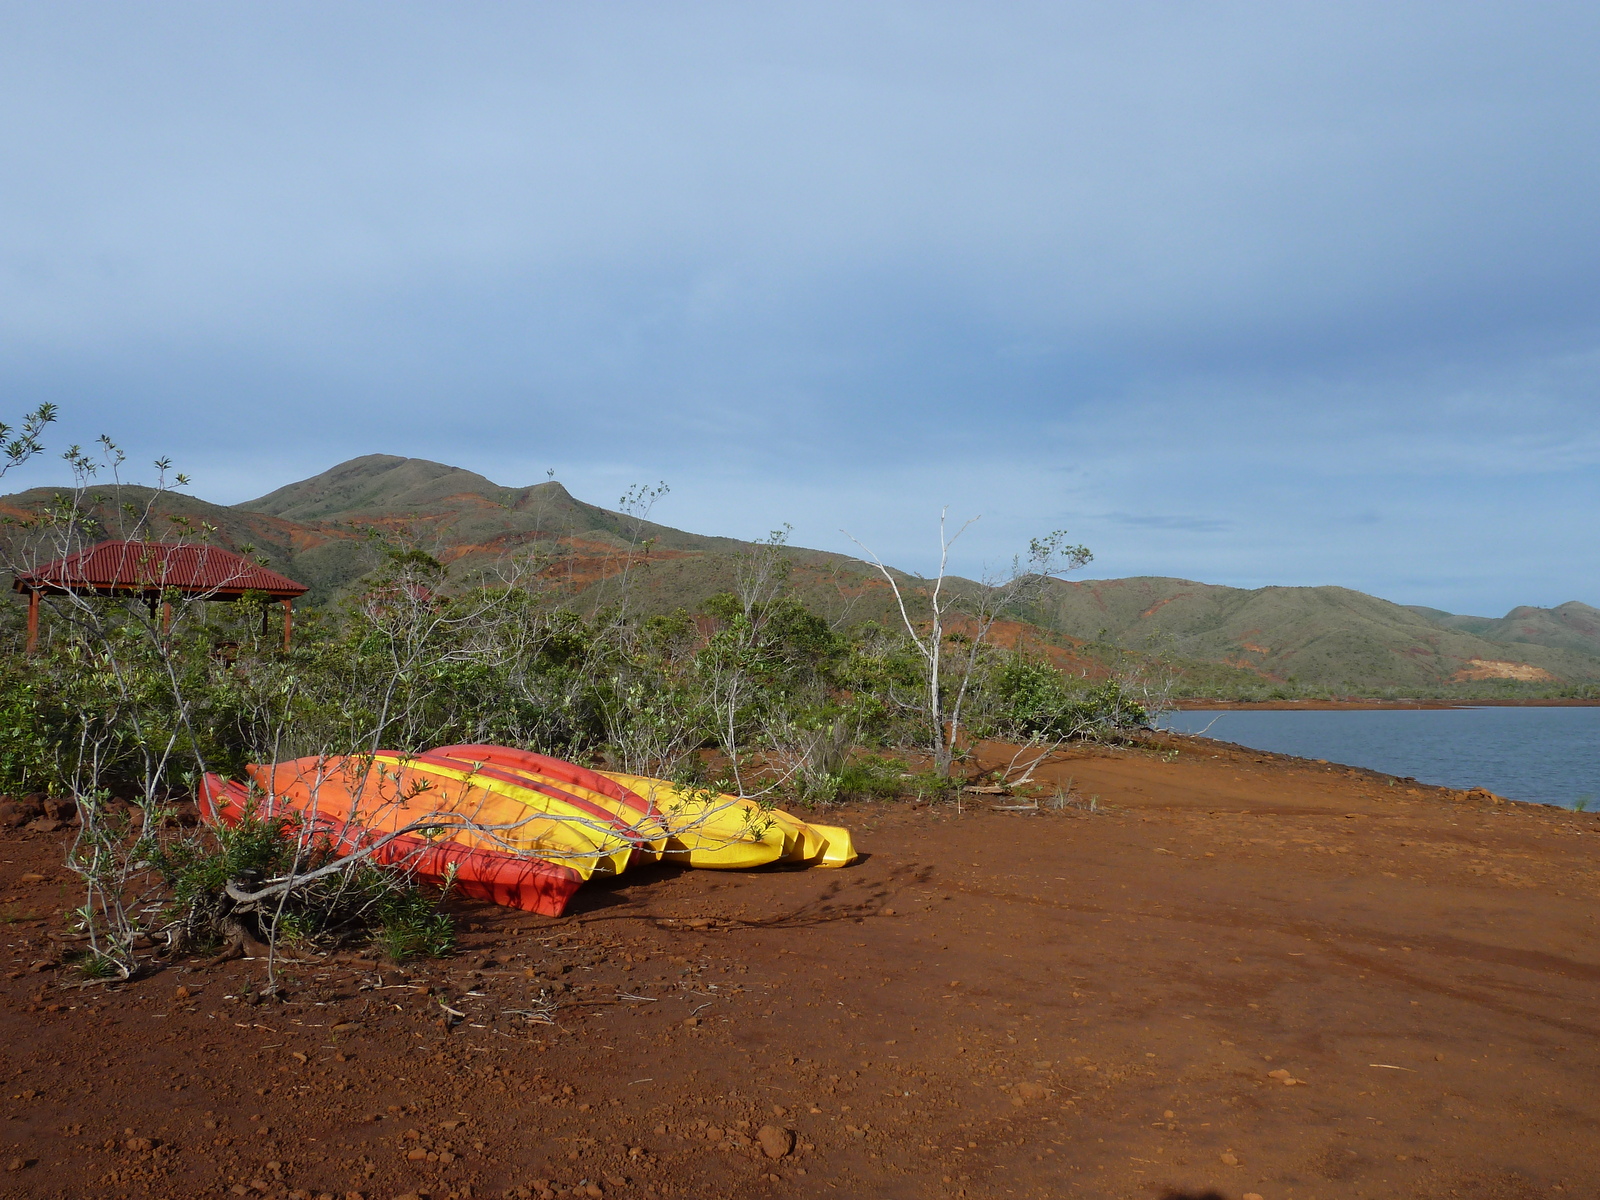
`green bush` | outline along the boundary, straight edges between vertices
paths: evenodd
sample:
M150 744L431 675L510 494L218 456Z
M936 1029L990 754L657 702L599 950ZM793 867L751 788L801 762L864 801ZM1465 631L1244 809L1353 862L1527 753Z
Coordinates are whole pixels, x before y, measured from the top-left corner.
M0 668L0 792L19 793L61 790L58 753L63 743L64 714L47 700L37 679L29 676L21 664L13 663Z
M1070 680L1046 661L1018 652L1010 656L993 671L985 688L994 732L1003 737L1061 739L1106 736L1149 725L1149 712L1113 678L1094 684Z
M905 762L898 758L866 755L847 760L838 771L823 776L802 790L802 800L813 803L827 803L892 799L912 791L913 777L908 776Z
M377 929L372 938L372 945L397 962L416 957L445 957L455 948L455 926L449 915L439 910L436 904L416 887L392 890L376 906Z
M176 931L179 946L212 947L242 935L323 950L365 941L399 961L420 955L442 956L454 946L454 926L437 902L402 871L359 861L292 890L285 898L255 905L237 903L226 891L231 881L245 891L290 874L306 875L336 860L337 854L324 838L306 838L294 821L248 813L236 824L168 841L152 848L151 863L164 876L171 896L166 917Z
M903 781L903 792L924 801L947 800L955 796L963 785L961 779L943 775L934 770L925 770L911 775L908 779Z

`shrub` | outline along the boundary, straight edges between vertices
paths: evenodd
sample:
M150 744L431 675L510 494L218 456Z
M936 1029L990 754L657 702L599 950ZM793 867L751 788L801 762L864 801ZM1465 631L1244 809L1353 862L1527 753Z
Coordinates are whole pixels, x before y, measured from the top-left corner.
M57 749L61 741L62 714L46 701L37 678L29 677L21 663L11 662L0 668L0 791L14 793L37 791L60 792Z
M902 788L904 792L924 801L947 800L955 796L962 786L962 781L931 769L913 774L903 782Z
M209 830L156 847L150 861L164 876L171 894L167 915L176 948L207 947L250 939L325 949L366 941L398 961L419 955L442 956L454 948L454 928L450 917L402 871L359 860L293 889L282 897L261 903L237 901L227 890L231 882L243 890L292 874L307 875L335 861L338 855L324 838L307 838L294 821L248 813L236 825Z
M802 800L819 803L891 799L914 790L910 785L917 778L907 775L905 762L899 758L868 755L847 760L837 771L819 777L805 786L802 792Z
M1101 737L1149 725L1149 711L1114 678L1090 685L1070 680L1046 661L1017 652L994 669L986 689L995 733L1021 739L1036 737L1054 740L1084 737Z
M449 915L439 910L436 904L417 887L391 890L376 906L377 930L372 939L372 945L397 962L416 957L444 957L453 951L455 944L455 926Z

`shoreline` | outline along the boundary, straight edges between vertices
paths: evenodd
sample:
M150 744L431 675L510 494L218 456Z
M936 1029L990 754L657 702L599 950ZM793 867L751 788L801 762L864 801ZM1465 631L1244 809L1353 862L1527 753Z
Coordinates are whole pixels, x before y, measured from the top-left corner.
M1177 744L1202 745L1293 764L1355 772L1400 783L1436 789L1453 795L1480 794L1508 802L1571 812L1583 812L1590 798L1580 794L1542 798L1491 791L1483 782L1451 781L1440 763L1416 763L1409 766L1422 774L1398 774L1395 769L1339 758L1313 758L1283 750L1272 750L1233 739L1231 728L1224 734L1163 728L1158 733ZM1480 706L1422 702L1406 703L1390 702L1370 705L1341 705L1333 704L1292 706L1308 711L1431 711ZM1205 728L1209 731L1222 715L1253 711L1284 711L1292 708L1285 702L1256 706L1241 704L1176 709L1176 711L1215 715ZM1522 785L1540 789L1537 779L1520 778L1520 786L1502 777L1495 786L1520 791ZM1553 707L1597 707L1593 702L1562 705ZM1498 707L1548 707L1552 706L1502 705Z

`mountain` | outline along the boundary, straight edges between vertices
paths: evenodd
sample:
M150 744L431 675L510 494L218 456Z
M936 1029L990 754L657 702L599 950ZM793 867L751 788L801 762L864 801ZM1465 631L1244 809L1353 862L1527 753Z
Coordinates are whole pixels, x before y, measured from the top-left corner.
M1333 586L1239 589L1170 578L1146 577L1116 580L1057 582L1031 615L1036 622L1060 634L1087 640L1113 639L1127 646L1167 646L1185 658L1226 664L1286 683L1353 692L1392 688L1423 695L1451 686L1510 680L1536 684L1600 680L1600 641L1583 641L1584 615L1600 613L1579 603L1552 610L1518 609L1502 621L1476 625L1451 625L1432 610L1419 611L1352 590ZM1520 613L1560 613L1557 619L1514 619Z
M1169 578L1143 577L1117 580L1051 581L1038 601L1002 629L1003 641L1027 640L1068 669L1099 673L1113 657L1160 651L1177 664L1189 691L1210 695L1398 693L1417 696L1568 691L1600 682L1600 610L1575 602L1552 609L1518 608L1503 618L1479 618L1396 604L1340 587L1240 589ZM312 587L306 601L323 605L346 594L383 561L382 547L397 542L432 554L458 577L496 568L515 556L533 556L589 609L617 598L625 577L631 604L643 611L691 610L734 584L737 556L754 548L749 542L689 533L578 500L556 481L509 489L470 471L420 459L370 454L230 508L173 493L160 497L156 530L209 524L216 540ZM874 569L845 555L791 547L790 590L831 619L898 621L891 592ZM35 489L0 499L0 515L20 519L51 500L53 489ZM120 501L147 502L149 489L128 488L98 506L107 536L120 536Z
M454 560L465 556L553 538L584 537L620 550L647 538L663 548L684 551L733 550L745 544L733 539L694 535L577 501L558 481L508 489L470 471L427 461L371 454L343 463L321 474L235 506L235 511L264 514L299 523L374 528L397 532L438 547L442 559Z
M310 586L307 602L320 605L340 597L384 560L377 538L425 551L461 575L495 567L513 555L542 554L590 606L611 600L625 565L633 601L648 611L697 606L709 596L733 587L735 556L753 545L735 539L694 534L576 500L558 481L510 489L463 469L418 459L370 454L230 508L173 492L161 495L152 527L159 538L182 522L193 528L209 525L218 544L262 558L266 565ZM873 569L843 555L792 547L791 587L822 611L838 617L888 617L889 592ZM142 509L153 495L147 487L126 486L91 507L106 537L126 536L125 503ZM0 498L0 516L20 521L50 502L59 489L38 488Z
M628 586L638 602L653 610L697 606L709 596L733 587L734 556L753 547L737 539L693 534L576 500L558 481L508 489L472 472L422 460L369 454L235 507L234 511L302 523L321 531L374 531L409 542L460 572L492 565L512 554L541 551L561 555L560 570L583 586L591 603L603 602L624 565L631 563ZM836 615L855 602L848 593L877 589L871 569L846 556L794 547L788 552L795 565L790 585L818 608ZM887 615L885 602L868 603L874 615Z
M1525 606L1514 608L1503 618L1491 618L1459 615L1420 606L1407 606L1437 625L1474 634L1493 641L1544 646L1600 657L1600 610L1575 600L1552 608Z

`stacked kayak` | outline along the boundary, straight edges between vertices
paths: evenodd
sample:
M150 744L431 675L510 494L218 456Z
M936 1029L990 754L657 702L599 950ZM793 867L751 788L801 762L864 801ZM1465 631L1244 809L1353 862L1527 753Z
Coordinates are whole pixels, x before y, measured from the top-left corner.
M776 861L827 867L847 866L855 856L849 832L845 828L804 822L779 809L763 809L757 802L722 794L686 790L663 780L604 771L605 776L647 800L662 813L669 829L668 854L681 855L690 866L735 868L757 866Z
M620 874L633 864L666 861L699 868L746 869L777 862L828 867L846 866L855 856L848 830L813 824L746 799L678 786L663 780L593 770L547 756L496 745L452 745L413 755L322 756L248 767L248 783L207 775L202 796L211 819L232 824L248 813L295 819L341 854L366 850L376 862L403 866L421 879L452 886L468 896L548 915L559 915L579 886L592 876Z

